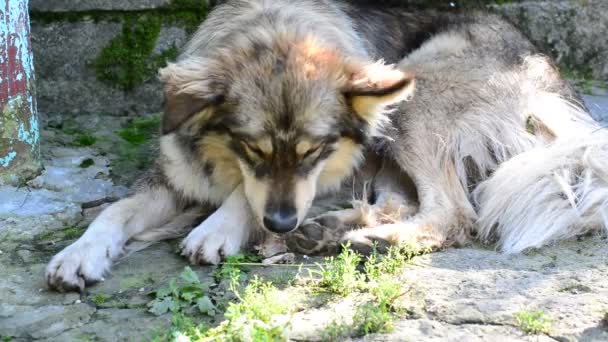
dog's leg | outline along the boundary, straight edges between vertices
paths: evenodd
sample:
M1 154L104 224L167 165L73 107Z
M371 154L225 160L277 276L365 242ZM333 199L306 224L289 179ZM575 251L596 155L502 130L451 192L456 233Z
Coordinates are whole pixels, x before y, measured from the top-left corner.
M46 269L46 278L49 286L60 291L79 290L84 290L85 285L102 280L104 275L110 268L113 259L121 255L125 243L132 237L143 232L147 229L158 227L176 215L179 210L174 193L165 187L161 186L142 191L130 197L121 200L106 208L91 224L84 234L75 242L64 249L52 258Z
M400 172L399 167L392 162L386 160L381 169L373 176L374 180L369 183L370 187L361 193L374 192L376 199L373 204L369 204L366 198L354 201L354 207L349 209L332 210L306 220L300 228L294 232L289 234L287 241L290 250L300 253L307 254L332 253L339 248L340 241L346 232L362 227L370 227L389 222L394 222L402 220L415 214L418 208L415 188L409 176ZM362 187L368 187L361 184Z
M253 217L244 193L242 185L235 189L217 210L206 219L187 236L182 243L182 254L187 257L194 264L218 264L223 257L237 254L249 240L250 236L257 224Z
M462 244L467 240L469 231L475 219L475 213L469 201L457 175L455 166L449 162L436 164L436 160L417 159L416 168L408 168L408 170L417 170L417 172L410 173L417 190L420 206L417 214L409 218L353 231L347 232L341 242L350 242L353 248L362 252L369 252L375 242L381 245L397 245L409 243L424 249L438 249L451 244Z

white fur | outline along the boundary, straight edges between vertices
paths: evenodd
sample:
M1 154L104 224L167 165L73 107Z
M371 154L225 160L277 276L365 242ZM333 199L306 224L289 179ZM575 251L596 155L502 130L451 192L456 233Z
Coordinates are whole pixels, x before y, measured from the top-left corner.
M480 238L487 240L495 236L502 251L509 253L517 253L530 248L539 247L557 240L570 238L608 225L608 132L599 131L588 136L561 140L550 146L533 149L519 155L503 164L490 179L481 184L475 192L475 197L480 206L478 219Z
M142 233L147 229L160 226L177 214L173 195L165 189L159 189L142 192L113 204L101 213L78 240L53 257L46 269L47 280L50 285L59 289L78 288L82 290L86 282L100 281L110 268L112 261L122 254L125 243L134 236Z
M219 190L224 190L223 187L211 186L209 178L204 173L198 165L187 159L179 148L179 144L175 141L176 137L173 133L160 138L160 143L161 155L167 160L163 165L163 170L167 179L175 189L179 189L188 198L203 202L209 202L218 205L223 201L227 194Z
M218 209L188 235L182 243L183 250L182 254L188 257L192 263L196 264L201 262L215 264L219 264L222 257L238 254L240 250L247 242L256 223L252 216L244 193L243 186L239 186L223 203Z

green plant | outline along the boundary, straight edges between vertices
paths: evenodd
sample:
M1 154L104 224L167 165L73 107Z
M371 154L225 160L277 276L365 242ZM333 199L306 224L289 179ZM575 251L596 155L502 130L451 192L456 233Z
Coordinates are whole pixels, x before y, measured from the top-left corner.
M258 263L262 260L259 256L251 254L240 254L232 256L228 256L221 266L214 271L213 276L216 281L219 282L223 280L231 280L236 278L239 280L245 280L246 276L245 272L249 272L248 271L244 264L249 263Z
M334 320L326 326L321 332L320 336L322 341L330 341L330 342L343 340L345 338L351 335L352 329L351 325Z
M394 319L393 314L384 307L379 307L372 303L367 303L359 307L358 307L353 318L353 334L356 336L364 336L373 333L383 333L393 331L393 323Z
M403 245L399 246L391 246L384 255L379 254L375 245L371 254L367 257L364 267L368 279L374 279L384 275L394 275L404 268L407 264L411 262L414 257L425 252L414 246L410 245Z
M543 310L529 311L526 310L519 312L515 315L517 322L519 326L525 333L530 334L548 333L551 325L552 320L546 316Z
M179 313L188 310L196 309L200 313L211 316L215 315L216 308L207 294L209 288L205 285L201 283L198 277L190 267L185 267L180 277L180 284L176 279L172 279L167 287L157 290L155 294L156 298L148 304L149 309L148 311L156 315L161 315L168 312Z
M319 276L318 288L337 295L344 296L348 295L354 291L358 290L363 283L365 277L358 271L357 267L361 261L361 256L352 250L348 244L343 246L342 252L336 257L325 257L325 264L318 264L319 270L310 271Z
M287 340L287 333L289 325L289 303L281 297L277 289L270 283L261 281L255 276L243 291L238 290L236 281L232 282L231 289L236 295L237 299L235 303L230 303L224 315L225 320L215 327L210 328L203 324L195 324L192 319L179 312L172 317L172 327L164 337L155 339L155 341L173 340L196 341L282 341Z

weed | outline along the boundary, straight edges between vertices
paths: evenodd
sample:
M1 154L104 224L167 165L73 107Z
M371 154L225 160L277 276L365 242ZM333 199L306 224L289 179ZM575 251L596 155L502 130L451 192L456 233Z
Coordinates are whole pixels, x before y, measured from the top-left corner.
M517 322L519 326L525 333L530 334L548 333L551 325L551 319L545 315L544 310L530 311L525 310L520 312L515 315Z
M185 341L277 341L287 340L287 329L289 325L289 305L272 284L261 281L255 276L246 288L241 292L236 288L237 282L232 282L231 288L237 297L237 301L230 304L224 315L225 320L213 328L209 328L203 324L196 325L192 319L179 312L173 315L172 322L172 327L169 332L164 338L157 338L156 341L167 340L167 339Z
M235 278L242 281L246 279L246 272L248 271L243 264L246 263L257 263L261 261L261 259L259 256L251 254L240 254L232 256L228 256L219 268L214 271L213 276L217 282L221 282L223 280L231 280Z
M201 283L198 277L189 266L185 268L180 277L180 285L176 279L171 280L168 287L160 289L156 291L156 299L152 301L148 304L149 309L148 311L156 315L161 315L170 311L176 313L194 309L203 314L212 316L216 313L216 308L207 294L208 287Z
M394 319L392 313L384 308L378 307L373 303L367 303L357 308L357 309L353 318L353 334L356 336L364 336L373 333L383 333L392 331L394 329L393 324Z
M100 306L106 303L106 302L110 297L111 299L111 295L106 294L102 293L99 293L92 297L91 300L95 305Z
M371 253L367 258L364 267L368 279L375 279L380 277L383 275L394 275L404 268L407 264L411 262L414 257L425 252L412 245L404 245L400 246L390 246L385 255L380 255L375 245Z
M360 255L352 250L349 245L344 245L341 253L335 259L333 256L325 258L325 263L322 265L318 263L319 269L311 272L320 276L318 284L319 289L342 296L346 296L360 288L364 280L364 276L356 269L362 259Z
M288 303L282 298L280 298L279 293L271 283L264 283L255 276L242 293L239 293L233 285L233 291L237 294L238 302L230 304L225 314L228 321L227 330L230 334L240 336L243 340L264 341L282 340L286 339L288 323L288 317L285 317L289 310Z
M605 328L603 329L608 329L608 311L606 312L605 312L601 321L600 322L600 327Z
M326 326L321 332L320 336L322 341L330 341L330 342L343 340L351 335L352 327L351 325L334 320Z

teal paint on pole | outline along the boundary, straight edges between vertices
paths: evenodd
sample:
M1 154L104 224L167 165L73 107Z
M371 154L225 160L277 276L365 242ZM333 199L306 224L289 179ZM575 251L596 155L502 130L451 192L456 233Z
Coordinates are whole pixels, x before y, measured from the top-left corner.
M40 159L40 139L38 119L36 109L33 59L30 43L30 25L28 9L28 0L0 0L0 184L19 184L37 174L41 168Z

